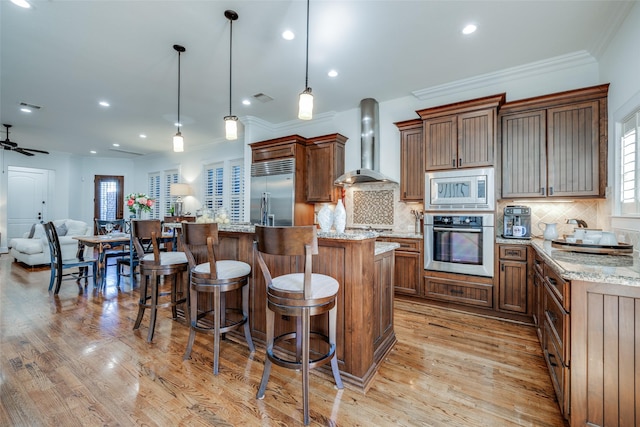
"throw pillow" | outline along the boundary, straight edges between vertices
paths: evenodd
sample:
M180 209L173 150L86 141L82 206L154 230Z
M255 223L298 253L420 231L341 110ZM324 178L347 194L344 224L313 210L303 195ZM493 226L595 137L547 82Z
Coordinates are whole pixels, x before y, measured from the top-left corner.
M46 240L46 236L43 225L39 223L35 225L35 228L34 233L32 238L37 239L45 238Z
M56 226L56 231L59 237L60 236L65 236L67 233L67 227L64 223L59 226Z
M65 225L66 225L68 230L67 233L68 236L74 236L85 235L87 231L87 224L81 221L69 219L65 221Z
M33 238L35 232L36 224L37 223L34 223L31 228L28 236L29 239Z

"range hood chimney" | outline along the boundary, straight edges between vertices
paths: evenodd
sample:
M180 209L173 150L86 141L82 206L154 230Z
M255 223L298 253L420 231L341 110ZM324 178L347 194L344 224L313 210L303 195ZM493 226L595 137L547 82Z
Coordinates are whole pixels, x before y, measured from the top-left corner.
M384 182L395 183L395 181L379 172L380 158L379 123L379 113L378 104L376 100L372 98L367 98L360 101L361 119L361 168L346 173L339 177L334 183L336 185L347 185L359 183L376 182Z

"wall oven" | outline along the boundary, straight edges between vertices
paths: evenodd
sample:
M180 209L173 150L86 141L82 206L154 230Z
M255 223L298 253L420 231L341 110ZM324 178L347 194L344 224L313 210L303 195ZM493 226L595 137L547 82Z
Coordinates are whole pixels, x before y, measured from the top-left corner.
M494 261L494 214L462 213L425 213L424 219L425 263L425 269L445 272L493 277Z

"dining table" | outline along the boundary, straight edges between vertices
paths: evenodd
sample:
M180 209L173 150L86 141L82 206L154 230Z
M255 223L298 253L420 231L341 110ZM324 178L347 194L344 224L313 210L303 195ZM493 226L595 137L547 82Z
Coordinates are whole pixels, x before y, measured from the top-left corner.
M135 249L129 233L112 232L112 233L94 235L74 236L73 238L78 240L79 250L82 251L85 246L93 247L98 253L98 268L96 280L100 285L101 290L104 286L106 277L106 266L105 255L107 250L126 245L130 247L130 256L134 256ZM171 242L174 251L176 247L176 234L173 232L164 232L158 240L164 243Z

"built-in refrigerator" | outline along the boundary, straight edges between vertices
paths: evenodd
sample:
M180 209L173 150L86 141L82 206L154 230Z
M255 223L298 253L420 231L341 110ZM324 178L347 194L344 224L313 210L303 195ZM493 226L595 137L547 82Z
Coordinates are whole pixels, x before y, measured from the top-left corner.
M250 223L255 224L273 226L294 226L295 190L295 159L285 159L268 161L251 164L250 210Z

